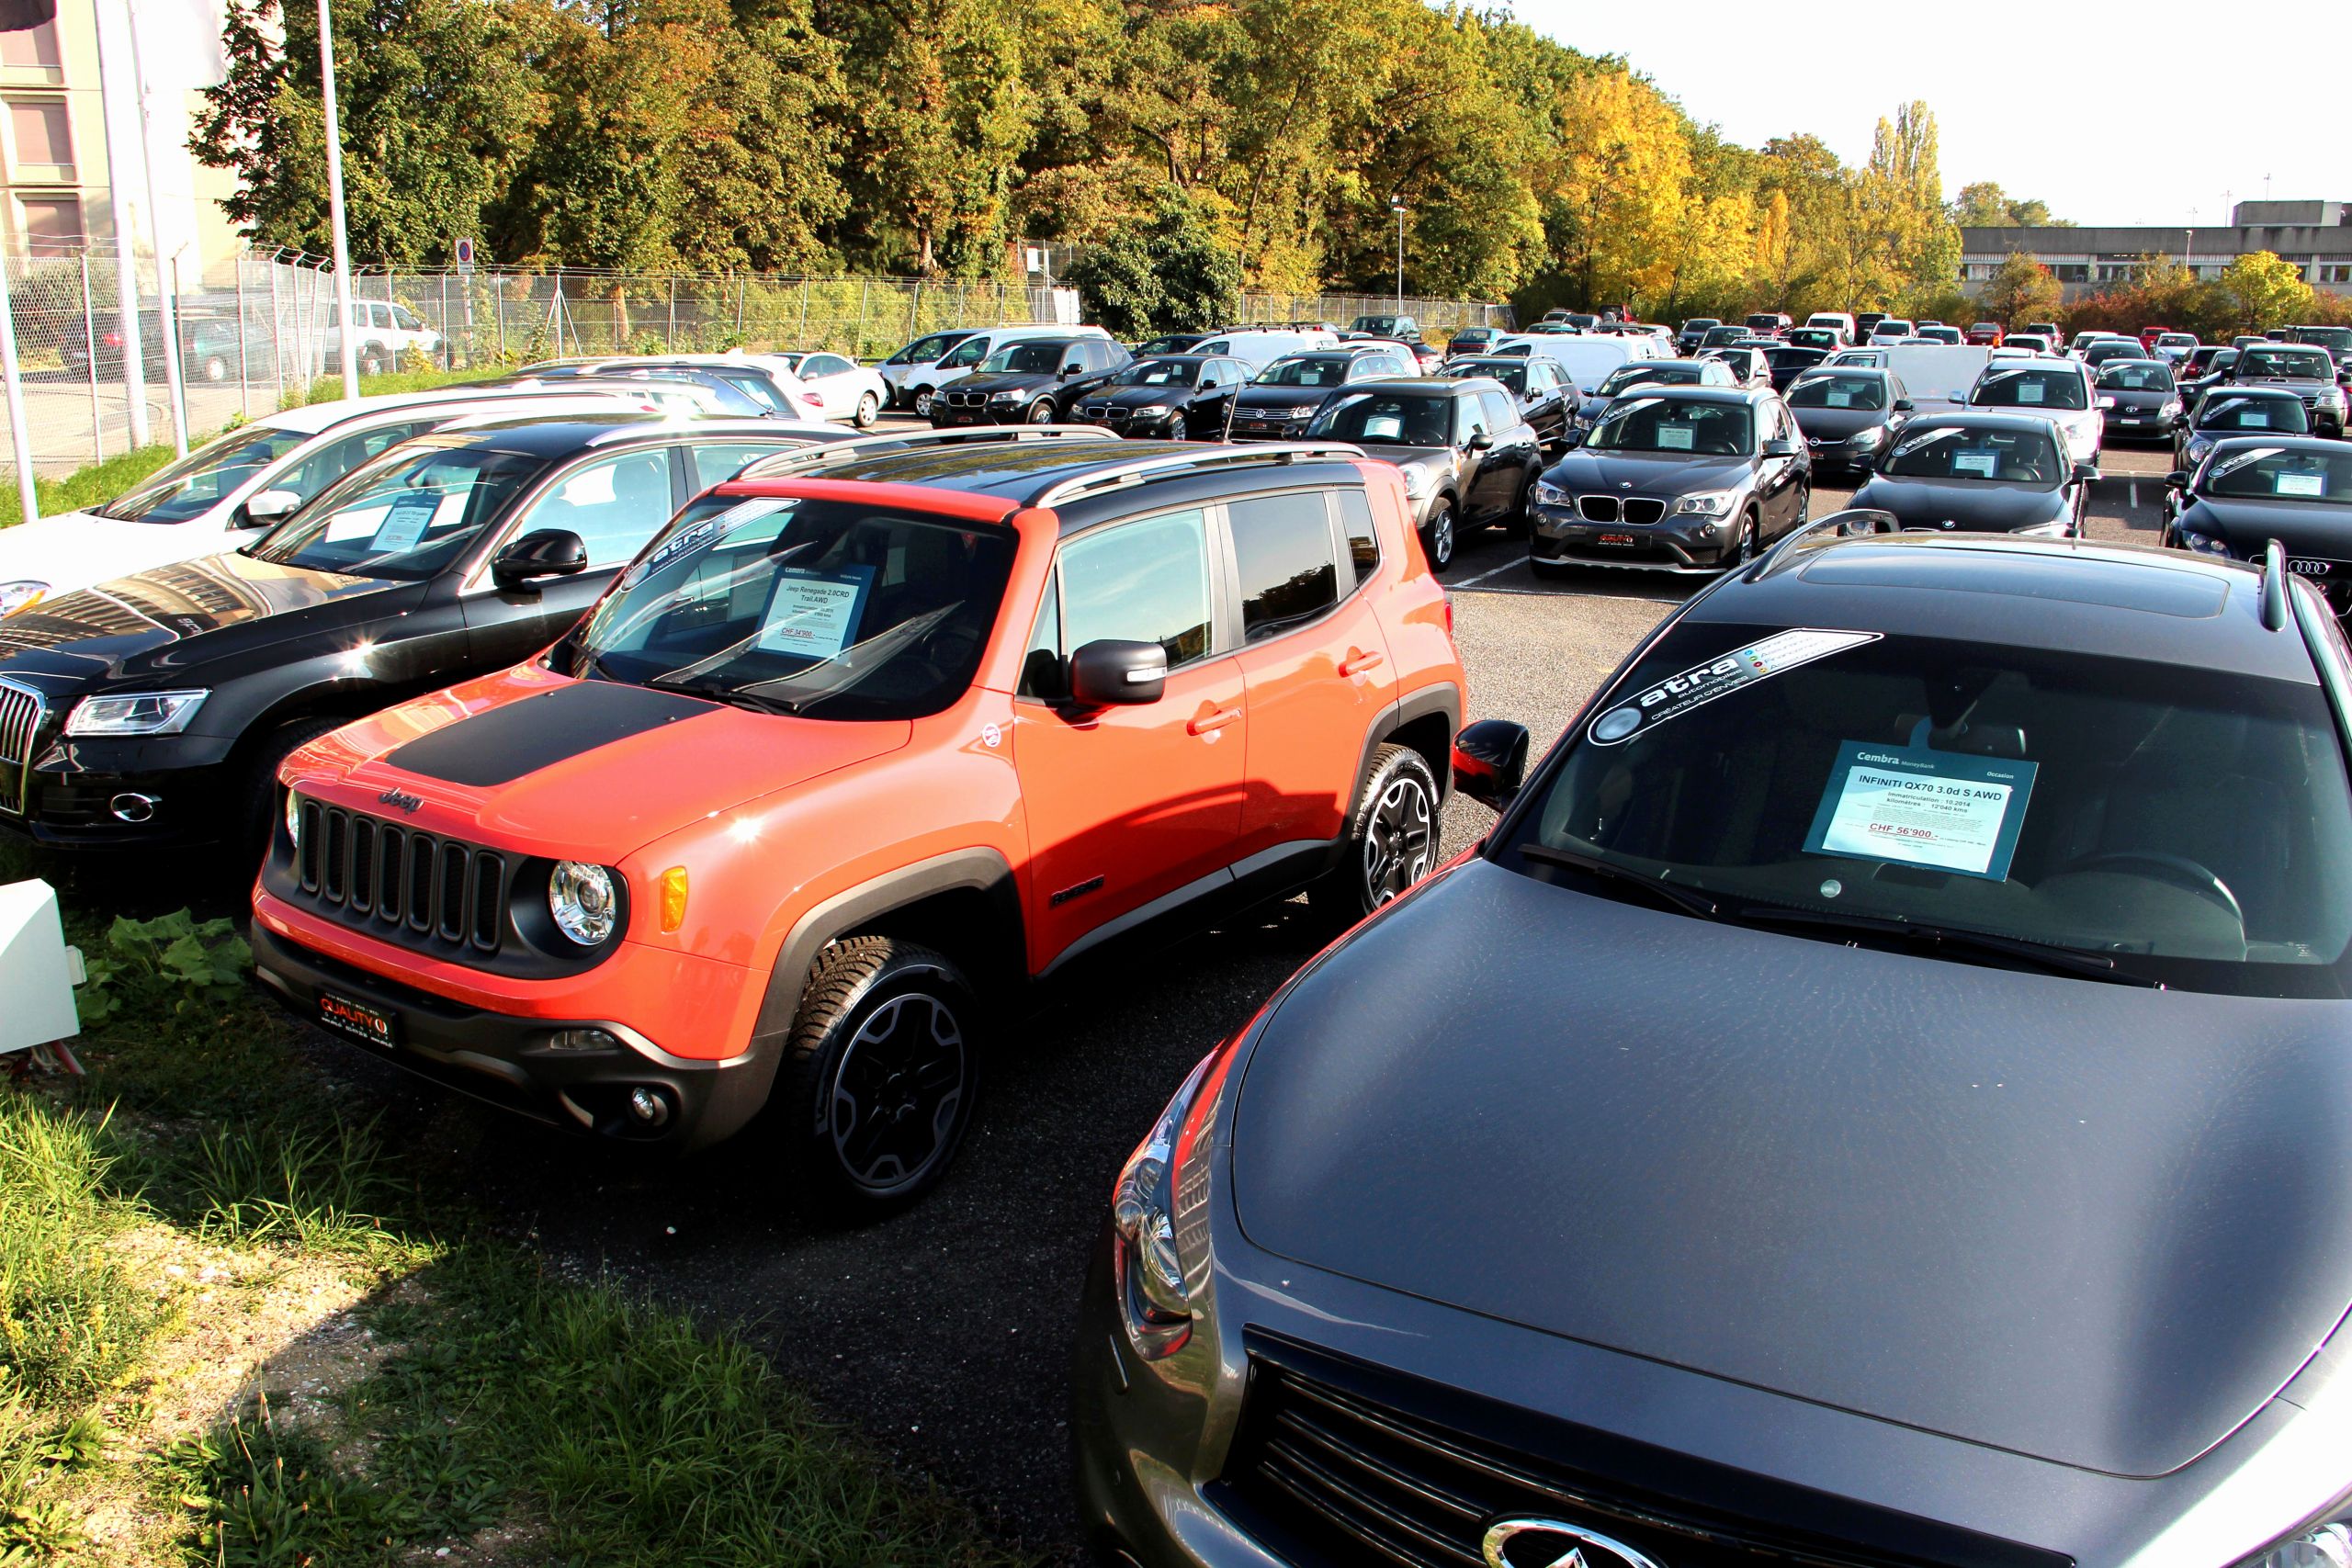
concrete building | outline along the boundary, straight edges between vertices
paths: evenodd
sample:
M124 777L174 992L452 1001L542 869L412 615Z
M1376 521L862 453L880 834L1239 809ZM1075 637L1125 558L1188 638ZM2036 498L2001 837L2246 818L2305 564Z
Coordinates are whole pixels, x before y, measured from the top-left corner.
M1971 293L1977 292L2011 254L2023 252L2052 269L2070 300L2128 278L2151 256L2165 256L2188 264L2199 277L2212 278L2240 255L2268 250L2295 265L2312 286L2334 294L2352 294L2352 224L2345 221L2352 203L2337 201L2248 201L2236 203L2228 227L1996 227L1962 229L1962 283Z
M235 187L229 172L200 167L186 149L204 88L220 81L224 67L220 0L21 0L6 8L7 20L41 19L0 34L0 165L7 197L0 206L0 244L17 265L87 251L111 257L119 197L127 201L136 249L143 265L157 247L176 263L181 288L192 290L232 271L239 242L220 204ZM136 25L138 62L146 77L155 203L150 214L132 63L132 26Z

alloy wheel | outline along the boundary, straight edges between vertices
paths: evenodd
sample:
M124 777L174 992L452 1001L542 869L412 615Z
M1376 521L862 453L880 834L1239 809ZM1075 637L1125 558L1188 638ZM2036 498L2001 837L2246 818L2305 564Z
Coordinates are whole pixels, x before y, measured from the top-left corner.
M859 1187L882 1195L915 1184L944 1156L968 1078L968 1054L965 1034L952 1010L939 998L919 993L894 998L869 1016L842 1051L834 1073L828 1111L832 1145L844 1174Z
M1419 779L1405 775L1392 780L1371 813L1364 834L1363 868L1366 908L1378 908L1404 892L1427 873L1432 863L1436 840L1431 800Z
M917 415L928 419L932 414L936 393L928 389L923 389L915 395L913 405L913 411Z
M1049 400L1040 399L1029 408L1028 423L1034 425L1046 425L1054 423L1053 405Z
M1429 552L1431 567L1442 570L1450 564L1454 550L1455 530L1453 511L1450 504L1442 503L1431 518L1429 526Z

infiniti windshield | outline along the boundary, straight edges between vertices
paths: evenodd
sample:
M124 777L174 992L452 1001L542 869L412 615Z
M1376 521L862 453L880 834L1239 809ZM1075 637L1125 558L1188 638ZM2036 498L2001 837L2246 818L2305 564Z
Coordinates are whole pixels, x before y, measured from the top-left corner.
M1501 862L1583 891L1630 891L1624 880L1556 869L1559 856L1580 857L1713 901L1719 918L1868 943L1905 926L1943 928L2111 969L2114 977L2213 992L2343 997L2352 981L2352 790L2336 725L2316 685L2075 653L1903 636L1684 623L1649 651L1535 783Z
M156 524L178 524L204 514L261 470L313 438L312 434L261 425L249 425L228 434L172 464L121 496L93 509L97 516Z
M968 688L995 620L1013 555L1013 536L998 528L840 502L713 495L690 504L621 578L616 590L553 655L555 669L574 675L685 692L746 706L839 720L905 719L938 712Z

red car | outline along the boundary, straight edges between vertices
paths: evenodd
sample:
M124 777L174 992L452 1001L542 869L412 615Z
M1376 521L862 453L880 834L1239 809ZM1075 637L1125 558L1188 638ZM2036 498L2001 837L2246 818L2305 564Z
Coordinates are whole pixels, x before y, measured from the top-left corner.
M2175 330L2165 326L2143 326L2137 334L2144 349L2153 355L2158 338Z
M2004 341L2005 332L1998 324L1987 321L1981 321L1971 326L1965 333L1965 341L1969 345L1997 346Z

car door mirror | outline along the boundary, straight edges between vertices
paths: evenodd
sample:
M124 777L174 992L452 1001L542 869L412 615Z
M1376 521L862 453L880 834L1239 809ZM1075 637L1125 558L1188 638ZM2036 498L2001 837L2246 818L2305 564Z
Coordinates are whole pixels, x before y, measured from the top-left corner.
M1520 790L1524 776L1530 737L1526 727L1508 720L1487 719L1466 725L1455 737L1452 750L1452 769L1455 784L1468 795L1499 812Z
M245 526L259 527L272 525L299 508L303 500L296 491L281 489L265 489L249 498L242 509Z
M2185 491L2191 481L2191 474L2187 470L2174 470L2167 475L2165 482L2167 490Z
M518 590L536 579L576 575L589 565L588 550L580 536L568 530L549 529L527 533L500 549L490 564L493 582L502 590Z
M1914 400L1907 397L1895 399L1892 406L1894 412L1910 412L1915 411L1916 406Z
M1464 444L1465 449L1474 452L1484 452L1491 449L1495 446L1494 438L1483 429L1477 429L1473 432Z
M2100 470L2095 463L2078 462L2073 465L2072 475L2075 481L2080 483L2086 483L2094 481L2099 478Z
M1060 378L1067 379L1080 373L1084 367L1077 362L1071 362L1061 367L1058 375Z
M1572 423L1561 433L1561 440L1564 447L1572 448L1579 446L1584 443L1586 432Z
M1800 454L1800 448L1797 443L1785 439L1774 439L1763 443L1762 455L1768 457L1792 457Z
M1142 705L1158 702L1163 694L1168 668L1166 649L1158 642L1100 638L1080 647L1070 655L1068 684L1073 702L1087 707Z

